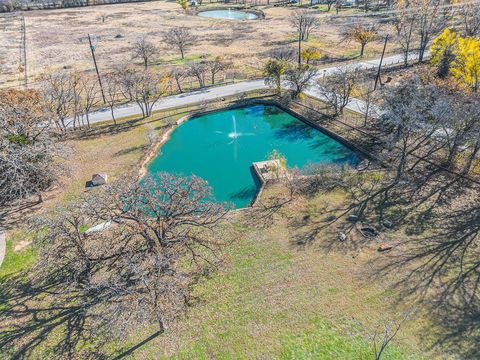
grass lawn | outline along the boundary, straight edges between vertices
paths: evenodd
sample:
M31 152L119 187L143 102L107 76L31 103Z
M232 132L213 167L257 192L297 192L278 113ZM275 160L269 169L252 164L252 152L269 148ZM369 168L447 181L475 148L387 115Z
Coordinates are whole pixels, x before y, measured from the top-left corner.
M232 241L225 249L227 255L225 263L210 277L197 284L193 290L192 303L185 317L177 320L166 333L144 342L157 330L153 327L147 328L120 341L108 343L105 349L110 355L120 355L126 352L127 357L138 359L178 358L183 359L224 359L259 358L302 359L371 359L373 355L371 336L376 332L382 332L386 323L408 309L408 304L397 303L399 295L392 287L394 278L371 278L371 263L382 262L386 255L377 252L375 243L359 245L354 237L343 245L337 240L338 224L319 230L326 216L337 211L344 203L346 196L338 191L307 198L299 198L276 214L271 222L265 223L255 217L253 210L233 213L229 223L224 226L225 238ZM165 131L168 124L195 108L163 111L146 120L125 119L117 126L99 125L92 131L79 138L68 140L75 152L67 159L71 174L65 178L62 186L47 196L43 212L74 197L83 192L85 183L94 172L107 172L112 180L121 175L136 170L152 141ZM421 352L426 347L419 334L430 326L428 319L420 312L415 318L405 323L396 339L386 353L384 359L403 359L432 358L437 354ZM6 277L30 266L35 261L35 253L29 245L15 252L15 245L25 240L25 233L17 229L8 240L7 256L0 272L1 277ZM49 352L49 342L60 333L58 328L32 353L33 358L44 358ZM265 191L264 196L281 191L277 186ZM129 350L142 343L134 352Z
M300 199L286 209L266 228L253 226L251 213L239 214L232 221L229 238L237 240L227 249L228 259L224 267L194 289L194 303L184 319L180 320L165 333L144 344L129 356L136 359L170 358L175 359L272 359L373 359L372 336L405 308L394 304L398 294L389 287L389 280L367 281L365 275L368 261L380 256L374 247L358 251L342 249L326 250L330 241L337 238L335 230L329 229L318 233L311 245L305 247L296 245L296 240L306 236L321 222L322 214L339 206L345 197L340 192L316 196L311 199ZM417 318L403 325L399 335L385 354L384 359L422 359L418 335L426 324L425 319ZM133 336L126 342L110 345L116 355L123 353L156 332L154 327ZM311 223L303 224L303 220L310 213Z
M35 253L32 247L28 247L19 251L14 251L14 240L7 240L6 247L6 255L2 264L0 268L0 284L2 278L10 276L15 274L23 270L33 264L36 258Z

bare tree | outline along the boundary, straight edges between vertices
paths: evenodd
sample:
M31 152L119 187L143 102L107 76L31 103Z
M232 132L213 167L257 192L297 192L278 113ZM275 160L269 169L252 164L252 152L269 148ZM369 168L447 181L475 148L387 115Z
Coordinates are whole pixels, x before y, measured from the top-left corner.
M71 124L74 131L77 127L77 122L79 126L83 126L82 122L83 118L84 111L82 102L83 94L83 89L80 78L82 76L77 72L71 73L71 78L70 85L71 83L72 100L72 113L73 117L71 123L67 124L69 125Z
M151 57L155 55L157 53L157 49L156 46L145 38L141 38L134 43L132 58L138 58L142 59L145 70L146 69L148 68L148 64Z
M122 94L121 91L122 86L119 80L119 75L116 71L105 75L105 98L111 112L112 120L116 126L116 120L114 112L114 107L120 103L120 99Z
M134 71L133 76L132 88L126 92L132 92L135 101L141 109L143 117L148 117L152 115L153 106L155 105L164 93L164 90L162 86L162 79L160 75L148 70L143 70L141 71Z
M308 65L303 65L299 66L291 67L285 72L285 82L288 88L292 90L292 97L296 98L305 90L312 86L312 81L318 72L315 68Z
M473 114L479 111L466 97L451 94L451 90L447 90L433 85L422 84L420 79L412 77L395 87L384 89L382 95L381 118L370 126L375 130L376 138L382 138L383 149L392 169L382 181L379 187L362 200L358 200L355 206L362 215L367 207L375 198L376 206L382 207L382 213L389 207L398 206L398 201L402 201L403 211L411 211L417 206L426 207L425 214L429 214L443 201L450 198L452 189L470 170L470 161L458 161L457 155L458 147L466 146L473 156L478 156L477 140L468 136L477 123L478 115ZM452 158L456 159L454 164L462 171L452 171ZM432 264L425 264L425 271ZM411 258L418 259L418 253ZM407 202L411 208L405 209ZM437 233L437 239L443 237ZM439 243L435 240L435 247ZM426 253L427 258L431 255Z
M290 21L292 25L296 30L298 34L298 50L297 48L298 64L300 65L302 61L302 42L308 40L311 31L319 26L319 22L316 16L304 10L300 10L294 12L290 17Z
M120 86L119 89L123 96L130 101L134 101L134 95L132 91L135 81L135 77L136 71L132 68L124 65L118 67L115 71L116 80Z
M206 64L211 76L211 85L215 84L215 78L216 74L222 72L227 68L228 64L222 57L218 56L213 60L207 61Z
M200 87L205 87L206 81L205 83L205 78L208 71L208 69L206 63L202 61L194 61L190 63L189 62L188 68L189 74L197 79Z
M196 36L192 34L189 28L181 26L183 27L175 27L164 33L163 38L168 45L176 47L180 51L181 55L181 59L184 59L184 55L188 48L194 44L196 40Z
M441 7L442 3L440 0L414 0L410 5L410 9L413 9L417 15L417 20L414 29L419 39L419 62L422 62L424 57L425 52L431 40L445 28L448 22L451 17L450 10L444 7Z
M92 109L98 102L99 89L98 88L98 82L94 79L84 74L80 79L81 94L83 94L82 98L83 112L86 118L87 126L90 127L89 115Z
M268 56L273 59L276 60L289 62L295 60L295 52L292 48L288 47L280 47L282 48L277 48L270 51L269 50Z
M350 98L354 90L355 90L360 79L361 71L356 67L348 67L348 66L340 69L322 80L317 86L317 87L323 98L331 107L334 111L335 115L343 114L344 109L350 101Z
M314 14L309 12L305 10L300 10L293 13L290 18L290 22L299 34L299 39L302 41L307 41L312 30L313 30L319 27L320 23L318 19Z
M59 155L60 144L53 125L50 121L52 114L49 105L38 91L34 90L20 91L14 90L0 91L0 205L4 205L11 201L21 198L25 198L34 195L38 195L41 202L41 192L45 190L55 181L60 169L55 157Z
M184 312L189 300L189 289L202 274L204 270L215 266L221 258L222 240L215 235L215 227L226 215L228 207L211 201L211 190L205 181L194 176L187 178L158 172L154 178L149 176L140 183L135 179L124 178L97 191L85 195L78 200L56 211L57 216L37 219L34 226L46 230L36 238L41 245L40 261L37 266L38 272L37 278L43 283L56 283L62 290L57 296L70 303L73 297L85 304L84 311L91 321L99 322L103 329L118 336L124 334L124 329L131 330L147 324L156 323L160 331L164 331L170 321ZM88 232L82 229L101 223L104 230ZM184 266L188 261L192 266Z
M180 67L176 67L171 70L170 75L175 81L177 88L180 93L183 93L182 86L182 82L188 75L188 71L185 69Z
M480 3L471 1L473 2L468 2L460 6L458 12L462 21L464 29L464 36L476 36L480 34Z
M372 340L375 360L381 360L385 352L392 341L397 335L404 323L411 317L411 313L406 312L399 320L391 320L385 325L383 330L381 334L375 333Z
M66 121L72 110L73 95L72 86L72 79L70 74L65 72L55 74L51 74L45 77L43 81L43 92L45 97L50 105L55 116L55 123L59 129L65 131L67 126Z
M417 15L415 12L410 12L409 9L401 8L397 9L401 11L395 15L394 24L396 32L396 36L401 47L403 52L404 58L404 63L406 67L408 64L408 60L409 54L411 50L411 45L413 40L412 36L414 31Z

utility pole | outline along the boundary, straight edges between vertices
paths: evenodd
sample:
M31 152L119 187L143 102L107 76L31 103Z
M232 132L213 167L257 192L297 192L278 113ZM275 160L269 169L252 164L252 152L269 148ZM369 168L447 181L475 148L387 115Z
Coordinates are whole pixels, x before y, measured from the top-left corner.
M28 87L28 70L27 65L28 67L27 60L27 52L26 45L27 47L26 32L26 27L25 18L23 14L22 15L22 38L23 50L24 70L24 88L27 89Z
M302 25L300 25L298 41L298 65L300 68L302 59L301 52L301 36L302 30L301 32Z
M97 76L100 87L103 100L104 104L106 104L106 99L104 93L103 87L96 60L95 55L95 48L92 43L91 36L89 33L88 36L89 44L93 60L94 63Z
M383 60L386 49L388 39L389 35L387 34L385 38L384 46L383 49L379 65L375 81L374 88L373 90L375 91L377 87L378 82L380 79L380 73Z
M301 15L300 16L298 30L298 67L302 66L301 65L302 60L301 49L303 23L304 21L303 14Z

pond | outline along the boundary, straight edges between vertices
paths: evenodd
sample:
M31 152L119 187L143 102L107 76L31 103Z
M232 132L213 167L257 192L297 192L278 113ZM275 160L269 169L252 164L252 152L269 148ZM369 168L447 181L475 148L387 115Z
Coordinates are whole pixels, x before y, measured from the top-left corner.
M170 138L162 147L157 157L149 164L148 171L152 173L163 171L186 175L194 174L208 181L217 200L231 202L238 208L246 207L253 201L260 187L259 182L252 168L252 163L265 160L274 148L286 157L288 167L297 166L301 168L310 163L336 163L355 164L360 160L355 152L341 143L277 107L269 105L256 105L210 113L192 118L175 129Z
M258 18L257 14L242 11L229 9L223 10L212 10L202 11L198 13L198 16L212 18L220 19L239 20L254 20Z

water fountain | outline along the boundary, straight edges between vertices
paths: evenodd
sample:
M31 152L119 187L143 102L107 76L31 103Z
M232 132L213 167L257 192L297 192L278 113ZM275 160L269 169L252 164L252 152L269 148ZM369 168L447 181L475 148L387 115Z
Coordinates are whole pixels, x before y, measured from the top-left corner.
M237 133L236 119L234 115L232 117L233 128L233 132L232 132L228 134L229 138L235 139L241 134Z
M251 105L199 115L185 122L173 131L169 139L162 147L158 155L148 166L148 172L154 176L160 171L171 172L187 176L193 174L204 178L212 188L214 195L218 200L233 202L237 208L248 206L255 197L260 186L256 175L252 167L252 163L262 161L275 149L285 155L290 166L302 168L310 163L336 163L341 164L350 163L355 165L359 159L353 151L335 139L315 129L290 114L270 105Z

